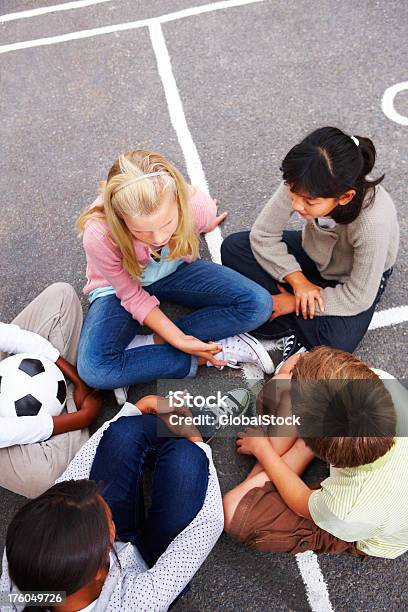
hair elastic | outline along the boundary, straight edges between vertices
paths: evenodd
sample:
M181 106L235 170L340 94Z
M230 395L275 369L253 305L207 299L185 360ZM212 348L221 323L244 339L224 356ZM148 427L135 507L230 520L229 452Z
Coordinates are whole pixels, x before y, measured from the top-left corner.
M358 138L357 138L354 136L350 136L350 137L356 146L358 147L360 143L359 142Z
M164 171L157 171L159 172L154 172L145 174L135 177L132 179L115 188L112 192L114 194L118 192L120 190L131 185L132 184L139 181L140 180L151 177L155 176L168 175L168 173Z

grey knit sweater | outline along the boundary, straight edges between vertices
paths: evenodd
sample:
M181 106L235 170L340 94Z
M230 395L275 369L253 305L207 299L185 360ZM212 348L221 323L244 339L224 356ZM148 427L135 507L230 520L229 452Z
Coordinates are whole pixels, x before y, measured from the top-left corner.
M304 250L315 263L323 278L339 282L335 287L322 289L322 294L325 304L325 312L321 313L317 307L316 315L352 316L367 310L373 303L380 284L382 274L394 264L397 256L399 241L399 229L396 211L392 199L382 186L377 186L374 201L370 206L363 208L357 219L346 225L337 224L333 229L322 228L314 221L307 221L302 231L302 245ZM284 277L290 273L302 270L295 257L289 254L286 246L282 239L282 234L293 212L287 186L282 182L258 217L250 233L251 248L258 263L275 279L282 282Z

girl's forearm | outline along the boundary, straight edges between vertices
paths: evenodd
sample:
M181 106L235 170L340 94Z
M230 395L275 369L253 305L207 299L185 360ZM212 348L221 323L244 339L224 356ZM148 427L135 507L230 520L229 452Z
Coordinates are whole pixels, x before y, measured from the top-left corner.
M299 271L297 271L289 274L285 276L283 280L289 284L290 284L293 289L300 283L307 281L307 279L303 273Z
M144 324L146 325L155 332L165 341L174 346L178 339L183 338L185 334L161 311L159 307L155 307L147 316L144 320Z
M308 501L312 491L301 479L269 445L262 446L256 454L256 456L269 478L273 483L281 496L291 510L300 516L311 519L308 507Z

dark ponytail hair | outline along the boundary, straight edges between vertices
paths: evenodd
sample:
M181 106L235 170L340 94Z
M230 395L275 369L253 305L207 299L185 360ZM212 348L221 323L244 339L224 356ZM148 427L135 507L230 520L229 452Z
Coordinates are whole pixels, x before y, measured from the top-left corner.
M97 483L89 480L72 480L56 484L38 498L30 501L20 508L10 523L6 538L6 551L10 578L20 591L65 591L68 597L93 580L99 569L109 567L110 531L106 510L102 504Z
M348 204L343 206L337 206L330 215L337 223L346 224L356 220L363 206L368 206L372 203L375 193L375 187L383 180L384 175L374 180L370 180L366 178L375 165L376 151L373 142L368 138L357 136L353 137L360 141L358 145L351 137L335 127L322 127L309 134L306 138L292 148L285 157L280 168L285 182L289 185L292 191L306 194L311 197L329 197L338 198L350 189L354 189L357 193Z

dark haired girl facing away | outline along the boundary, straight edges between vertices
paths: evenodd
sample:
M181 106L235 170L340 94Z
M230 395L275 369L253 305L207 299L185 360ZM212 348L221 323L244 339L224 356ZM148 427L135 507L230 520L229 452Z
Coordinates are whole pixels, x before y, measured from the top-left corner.
M21 507L8 526L0 580L0 593L65 591L66 597L62 604L43 606L43 610L53 609L63 612L101 612L166 611L186 588L190 580L204 561L221 534L223 527L222 499L210 447L204 443L200 433L194 426L174 428L159 427L158 416L150 412L157 404L157 396L147 396L137 402L136 407L127 403L113 420L105 423L84 445L55 485L40 496ZM153 468L151 504L146 515L142 476L147 466ZM0 606L0 612L30 610L16 600L8 607Z
M369 138L348 135L335 127L324 127L316 130L289 151L282 163L283 182L261 212L251 231L238 232L227 237L222 244L222 262L264 286L273 296L273 312L270 320L254 333L260 337L277 339L285 338L283 359L297 352L319 345L326 345L352 352L360 342L368 328L376 306L384 290L397 256L399 237L399 229L396 212L392 199L380 184L384 176L371 180L368 176L374 166L376 154L374 145ZM283 231L295 211L307 222L301 231Z

